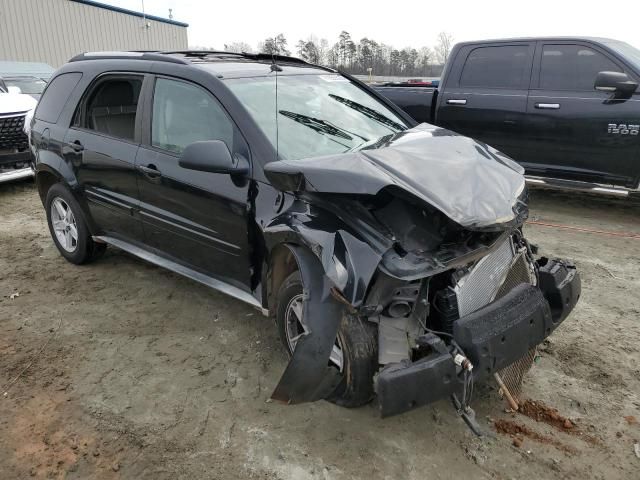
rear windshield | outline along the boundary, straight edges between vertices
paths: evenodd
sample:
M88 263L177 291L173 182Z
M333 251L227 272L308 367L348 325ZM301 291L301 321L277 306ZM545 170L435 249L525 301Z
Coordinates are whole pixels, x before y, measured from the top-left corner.
M296 159L341 153L359 148L382 137L407 129L406 123L382 103L345 77L337 74L313 74L270 77L227 79L226 83L247 109L278 151L278 157L285 159Z

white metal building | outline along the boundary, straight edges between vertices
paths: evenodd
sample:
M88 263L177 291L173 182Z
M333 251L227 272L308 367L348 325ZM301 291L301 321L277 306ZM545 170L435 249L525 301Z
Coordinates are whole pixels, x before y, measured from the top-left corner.
M0 60L44 62L54 67L59 67L76 54L88 51L121 50L186 50L188 46L187 35L188 24L116 7L89 0L0 0Z

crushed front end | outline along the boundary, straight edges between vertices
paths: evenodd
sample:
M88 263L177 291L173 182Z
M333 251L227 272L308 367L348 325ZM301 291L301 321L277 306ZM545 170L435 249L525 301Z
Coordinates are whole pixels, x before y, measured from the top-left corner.
M536 346L552 333L574 308L581 292L580 278L573 264L563 260L538 258L521 231L528 216L528 198L521 166L489 146L436 127L419 126L375 145L372 149L304 160L272 162L264 169L270 181L279 190L293 193L291 203L267 223L265 232L312 252L324 271L324 289L336 294L312 307L317 315L323 305L335 307L336 300L363 320L377 324L379 369L372 380L382 416L395 415L449 396L465 421L477 431L470 404L474 383L498 375L511 387L518 388L532 361ZM273 397L292 403L316 397L302 395L290 386L302 383L328 365L326 358L318 359L312 342L302 353L299 346ZM336 340L335 329L314 329L306 336L323 336L320 342L328 352Z

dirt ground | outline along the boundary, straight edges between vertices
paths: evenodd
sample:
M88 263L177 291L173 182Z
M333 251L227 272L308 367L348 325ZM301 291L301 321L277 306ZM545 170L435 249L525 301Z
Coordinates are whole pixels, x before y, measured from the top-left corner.
M271 321L242 303L113 249L95 264L79 267L67 263L56 251L47 231L44 214L32 182L0 186L0 478L283 479L444 479L449 478L544 479L548 478L593 479L639 478L640 461L633 448L640 440L640 281L640 239L534 225L525 227L530 240L540 245L542 254L572 258L582 274L583 294L576 310L544 345L524 387L525 397L558 410L526 415L505 412L505 405L492 386L482 387L473 402L481 422L492 436L475 439L446 401L381 421L374 405L350 411L325 402L292 407L266 401L288 360ZM531 220L640 235L640 206L627 201L535 191L531 200Z

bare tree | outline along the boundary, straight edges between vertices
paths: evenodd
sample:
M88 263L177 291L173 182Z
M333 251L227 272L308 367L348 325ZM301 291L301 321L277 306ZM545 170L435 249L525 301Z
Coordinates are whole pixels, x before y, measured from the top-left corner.
M218 49L214 47L208 46L193 45L189 45L188 49L190 50L199 51L218 51Z
M318 47L318 55L319 59L318 63L324 64L328 63L327 57L329 49L329 44L327 39L322 38L319 42L315 42Z
M253 51L252 47L248 43L242 42L232 42L232 43L224 45L224 50L228 52L241 53L245 52L248 53L252 53Z
M431 70L430 65L433 58L433 53L430 48L425 46L420 49L419 54L419 59L418 61L420 69L420 74L427 76L431 75Z
M449 33L445 32L441 32L437 38L437 43L434 49L438 60L441 64L445 64L447 60L453 45L453 36Z

